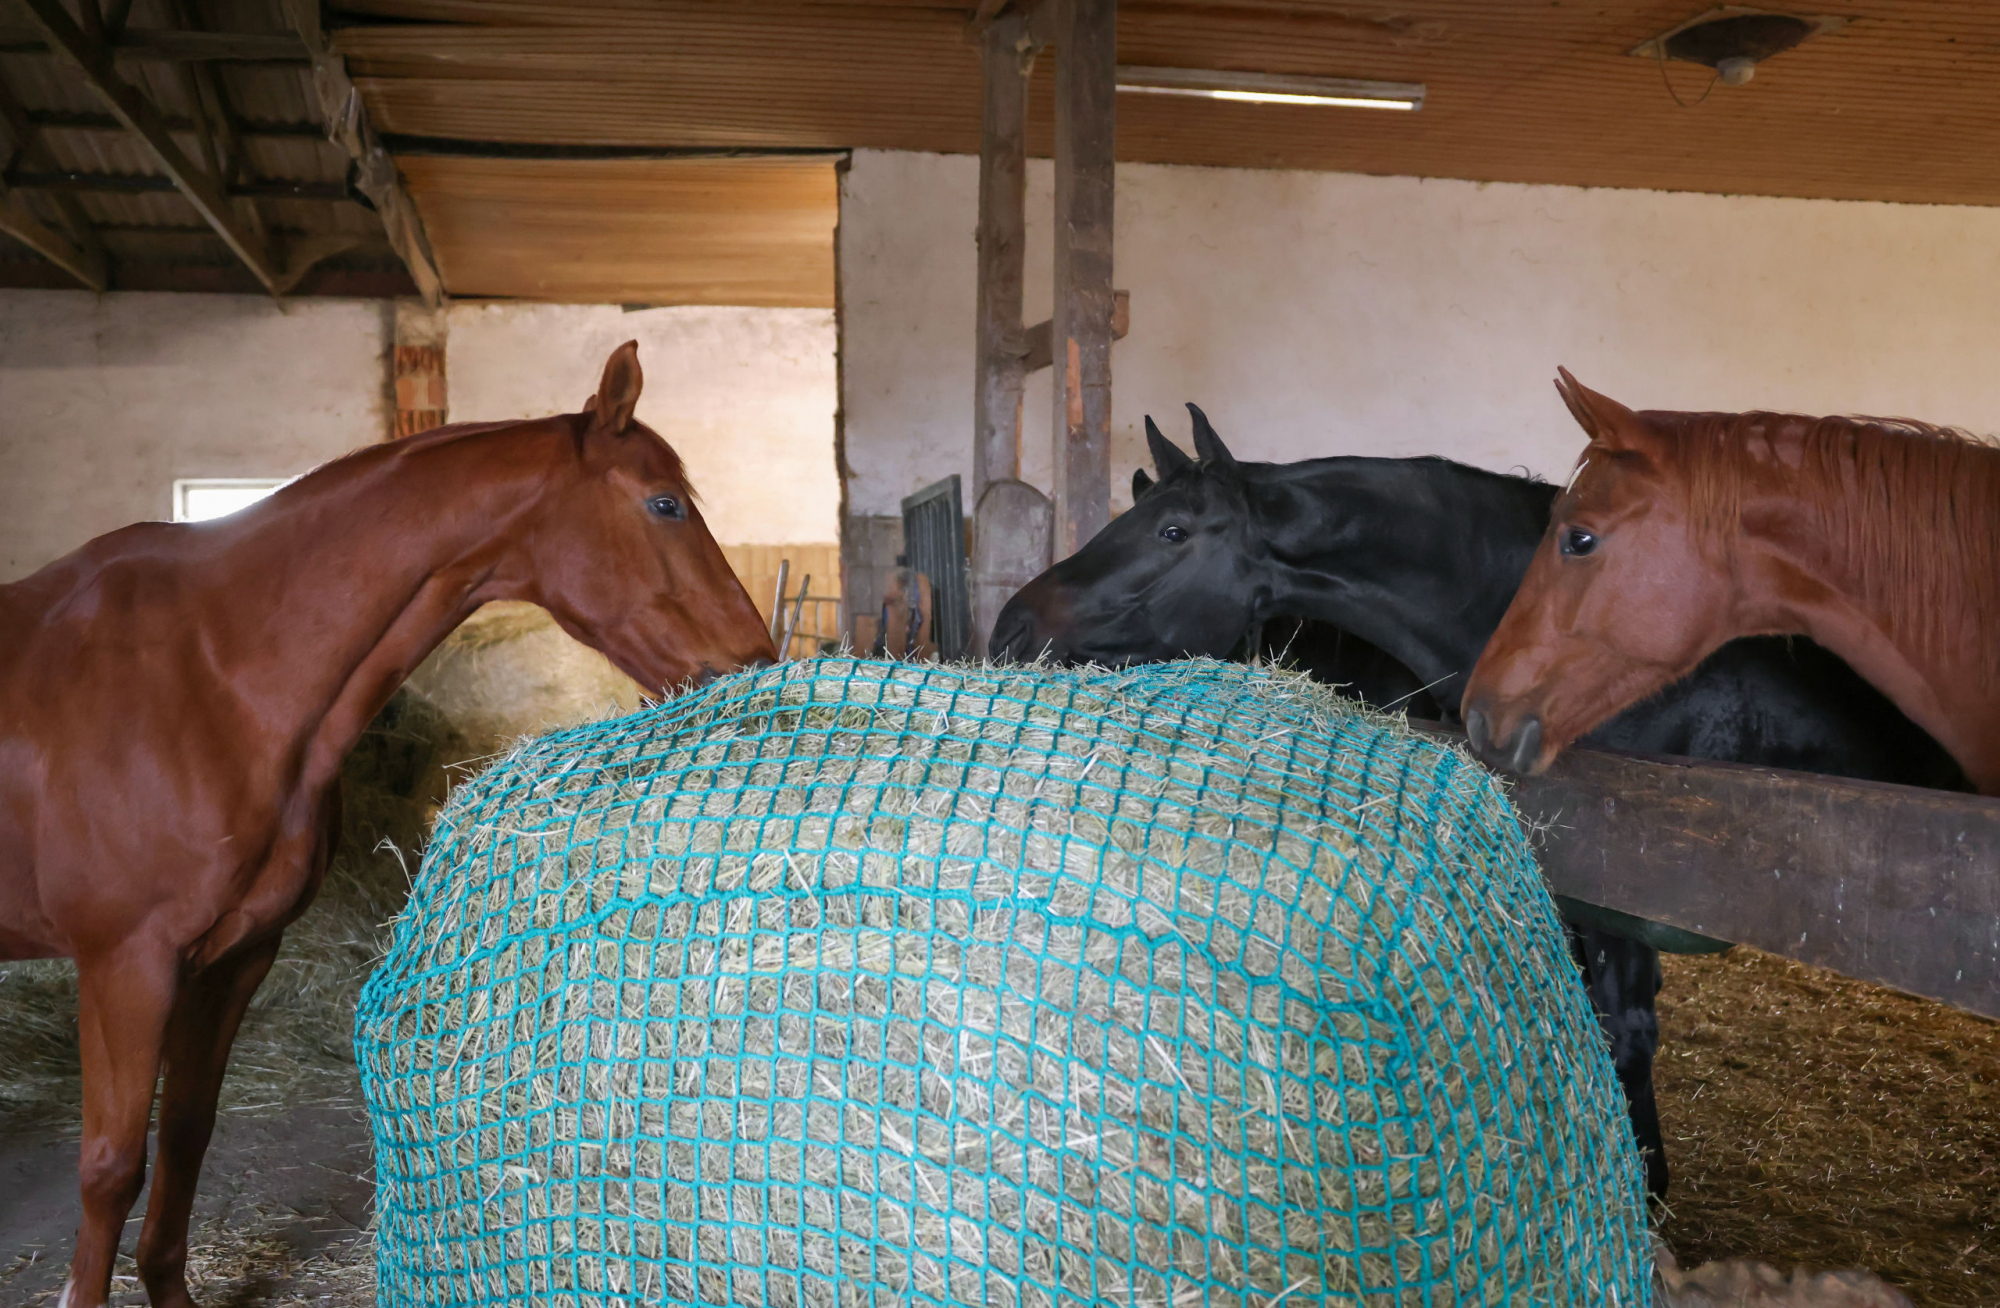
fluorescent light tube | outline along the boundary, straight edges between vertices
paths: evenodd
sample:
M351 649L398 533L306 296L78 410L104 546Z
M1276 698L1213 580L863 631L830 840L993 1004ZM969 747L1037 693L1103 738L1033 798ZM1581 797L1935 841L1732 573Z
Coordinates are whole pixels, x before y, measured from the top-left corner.
M1339 78L1154 67L1120 66L1117 70L1117 89L1122 92L1188 96L1238 102L1333 106L1413 111L1423 106L1425 84L1384 82Z

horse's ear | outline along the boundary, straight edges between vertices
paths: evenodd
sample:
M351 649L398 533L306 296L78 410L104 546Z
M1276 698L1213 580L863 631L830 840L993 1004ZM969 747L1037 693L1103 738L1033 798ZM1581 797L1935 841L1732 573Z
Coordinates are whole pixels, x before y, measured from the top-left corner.
M1584 386L1565 368L1559 367L1556 387L1572 415L1594 443L1610 448L1618 448L1628 444L1642 429L1632 409Z
M621 434L630 427L643 387L643 374L638 361L638 342L634 340L617 347L607 361L597 393L586 406L586 412L593 414L593 426L613 434Z
M1133 498L1135 504L1145 496L1153 488L1155 483L1143 468L1136 468L1132 475L1131 485Z
M1236 461L1217 434L1201 409L1190 402L1187 407L1192 417L1193 425L1193 438L1196 454L1204 465L1212 468L1232 470L1236 469Z
M1149 449L1160 477L1164 479L1193 464L1193 460L1163 435L1149 414L1144 420Z

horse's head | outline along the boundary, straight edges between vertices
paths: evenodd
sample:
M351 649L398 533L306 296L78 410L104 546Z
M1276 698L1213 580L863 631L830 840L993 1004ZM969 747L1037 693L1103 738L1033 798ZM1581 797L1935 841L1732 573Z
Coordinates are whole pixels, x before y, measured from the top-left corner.
M1200 410L1190 403L1198 463L1164 437L1149 416L1146 423L1148 441L1160 479L1156 484L1141 470L1134 473L1135 504L1072 555L1031 581L1003 607L989 645L990 656L1005 661L1045 654L1059 661L1122 664L1188 656L1227 656L1269 599L1243 472Z
M650 693L775 659L776 653L764 623L704 522L679 457L658 434L633 417L643 382L635 340L614 350L585 413L565 419L575 434L533 519L518 537L529 558L524 594L547 609L571 635L601 651Z
M1516 772L1540 772L1573 739L1686 674L1733 633L1725 628L1734 589L1725 553L1713 532L1701 530L1688 479L1671 435L1644 416L1582 386L1564 369L1557 388L1590 440L1565 490L1554 503L1547 531L1507 612L1482 652L1462 700L1470 744L1485 761Z

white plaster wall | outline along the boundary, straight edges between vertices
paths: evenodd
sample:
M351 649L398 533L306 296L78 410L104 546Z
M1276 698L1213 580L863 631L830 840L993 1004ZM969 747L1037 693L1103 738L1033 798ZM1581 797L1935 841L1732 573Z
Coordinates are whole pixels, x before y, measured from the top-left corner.
M1278 461L1332 454L1442 454L1492 468L1565 476L1583 440L1550 385L1557 364L1634 407L1900 414L1992 432L2000 427L2000 210L1549 187L1298 172L1121 165L1116 196L1116 284L1132 292L1132 332L1114 347L1113 505L1129 503L1129 472L1144 459L1143 415L1187 445L1186 400L1201 404L1240 456ZM977 161L969 157L857 151L843 181L839 235L851 511L894 514L902 494L956 470L969 484ZM1047 161L1030 161L1028 322L1049 316L1051 172ZM1047 371L1031 381L1025 405L1026 474L1048 487L1050 406Z
M301 300L279 304L261 297L0 290L0 583L26 575L99 534L131 522L171 516L171 482L178 477L286 477L302 472L382 434L387 424L386 351L391 329L385 301Z
M455 304L449 314L448 370L452 421L473 421L577 412L595 391L606 359L619 344L636 338L645 382L637 415L675 446L686 464L712 531L722 543L821 543L838 539L839 486L834 464L835 328L830 309L667 307L625 312L615 305Z
M170 517L172 480L181 477L289 477L383 436L389 428L388 349L393 336L393 309L387 301L270 299L204 295L0 291L0 582L17 579L102 533L134 521ZM624 313L614 306L461 304L450 309L447 364L452 418L458 421L539 416L578 410L594 391L607 355L621 342L638 338L647 382L639 414L676 445L686 460L714 531L724 543L821 543L836 540L839 490L834 464L835 332L827 310L668 308Z

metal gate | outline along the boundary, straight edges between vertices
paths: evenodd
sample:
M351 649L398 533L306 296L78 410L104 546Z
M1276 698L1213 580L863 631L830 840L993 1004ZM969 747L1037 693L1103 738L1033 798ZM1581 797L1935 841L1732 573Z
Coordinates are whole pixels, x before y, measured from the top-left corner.
M971 633L970 582L959 476L953 475L902 499L905 566L924 575L930 581L934 637L940 658L954 661L967 655Z

